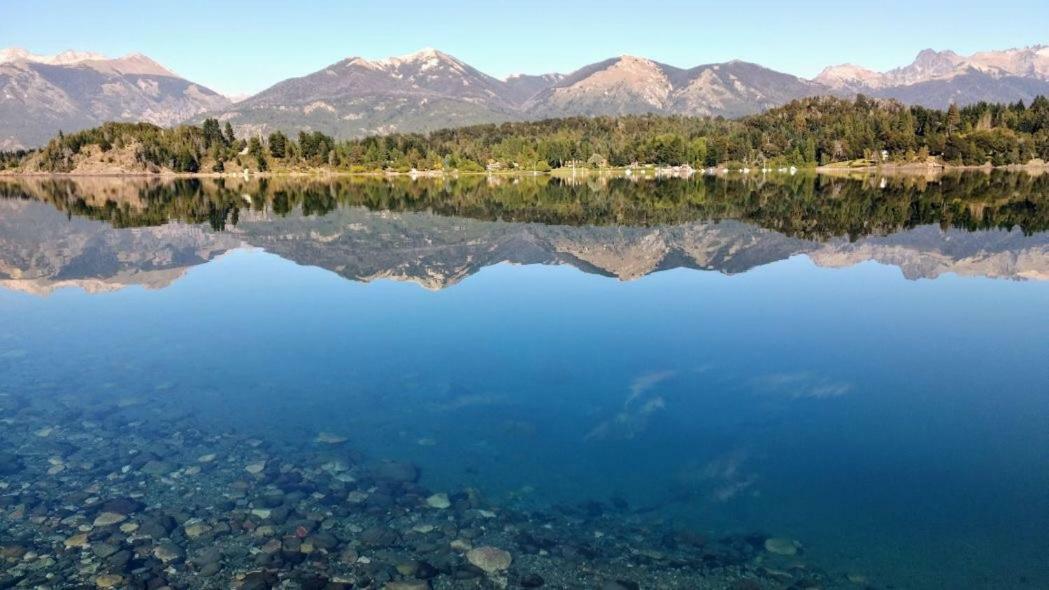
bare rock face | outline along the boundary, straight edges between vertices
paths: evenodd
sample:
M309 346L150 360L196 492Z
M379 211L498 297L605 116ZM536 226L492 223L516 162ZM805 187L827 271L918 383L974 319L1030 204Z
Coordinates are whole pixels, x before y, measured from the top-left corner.
M859 92L883 98L894 98L909 104L918 104L935 108L944 108L952 102L966 104L980 101L999 102L1031 101L1034 97L1049 93L1049 46L1031 47L981 52L966 57L951 51L922 50L911 64L884 72L877 72L852 64L844 64L825 68L813 81L837 92Z
M143 121L167 126L182 122L202 112L221 108L229 104L228 99L209 89L181 78L144 55L134 54L112 59L94 53L66 52L53 56L39 56L17 48L0 50L0 150L40 146L60 131L71 132L95 126L107 121Z

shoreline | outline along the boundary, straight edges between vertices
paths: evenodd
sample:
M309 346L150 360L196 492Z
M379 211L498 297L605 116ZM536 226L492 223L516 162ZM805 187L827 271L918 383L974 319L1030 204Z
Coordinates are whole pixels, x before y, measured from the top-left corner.
M484 171L469 171L357 172L321 169L306 171L253 172L247 175L239 173L200 172L194 173L131 171L97 172L48 172L0 171L0 178L90 178L209 179L322 178L401 178L418 179L468 176L483 177L536 177L567 178L585 176L619 177L646 180L665 178L690 178L696 176L737 176L789 175L809 173L832 175L855 173L879 173L883 175L945 174L956 172L987 172L997 171L1042 173L1049 171L1049 163L995 166L991 165L974 166L970 165L918 164L855 166L830 165L801 168L793 168L793 172L776 169L750 169L746 171L722 168L694 170L691 174L668 172L656 167L641 167L642 173L628 173L629 168L607 168L601 169L579 168L560 168L547 171L518 170Z

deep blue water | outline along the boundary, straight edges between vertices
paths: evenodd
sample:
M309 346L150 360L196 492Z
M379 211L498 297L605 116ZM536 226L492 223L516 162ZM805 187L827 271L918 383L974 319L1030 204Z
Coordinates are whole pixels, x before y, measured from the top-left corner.
M0 391L53 383L66 392L135 396L195 412L202 421L274 438L309 441L320 432L338 433L369 455L412 460L422 467L424 483L436 489L474 486L501 502L531 506L620 497L651 519L715 531L760 531L800 540L810 560L832 571L863 574L879 587L1049 587L1049 281L947 275L907 280L896 266L869 261L838 268L821 267L803 253L734 274L677 267L626 281L562 265L496 263L439 290L387 278L364 283L257 248L244 247L197 265L158 289L133 285L106 293L66 287L44 295L0 289Z

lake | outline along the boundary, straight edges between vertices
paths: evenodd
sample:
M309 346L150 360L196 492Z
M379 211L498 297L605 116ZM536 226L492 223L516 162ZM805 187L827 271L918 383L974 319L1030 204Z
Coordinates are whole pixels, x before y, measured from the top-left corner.
M414 181L370 179L152 180L107 178L0 180L0 586L392 588L1031 588L1049 585L1049 177L994 172L931 178L768 177L647 180L486 177Z

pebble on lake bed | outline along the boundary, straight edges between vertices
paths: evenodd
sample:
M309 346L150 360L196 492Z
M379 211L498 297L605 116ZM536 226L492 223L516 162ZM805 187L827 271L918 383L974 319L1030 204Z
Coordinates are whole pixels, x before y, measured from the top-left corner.
M111 574L105 574L97 577L96 580L96 586L100 589L108 589L120 587L124 582L123 576Z
M512 560L511 553L494 547L485 546L469 550L466 555L468 561L475 566L489 574L492 574L504 571L509 568Z
M427 497L426 503L429 507L437 509L446 509L450 507L451 503L447 494L445 493L437 493Z
M338 445L348 442L348 438L346 437L326 432L320 432L314 440L317 444Z
M93 527L105 527L121 523L126 520L126 516L122 514L111 512L102 512L93 522Z
M765 541L764 546L769 553L786 556L792 556L797 554L800 544L794 540L786 538L770 538Z

